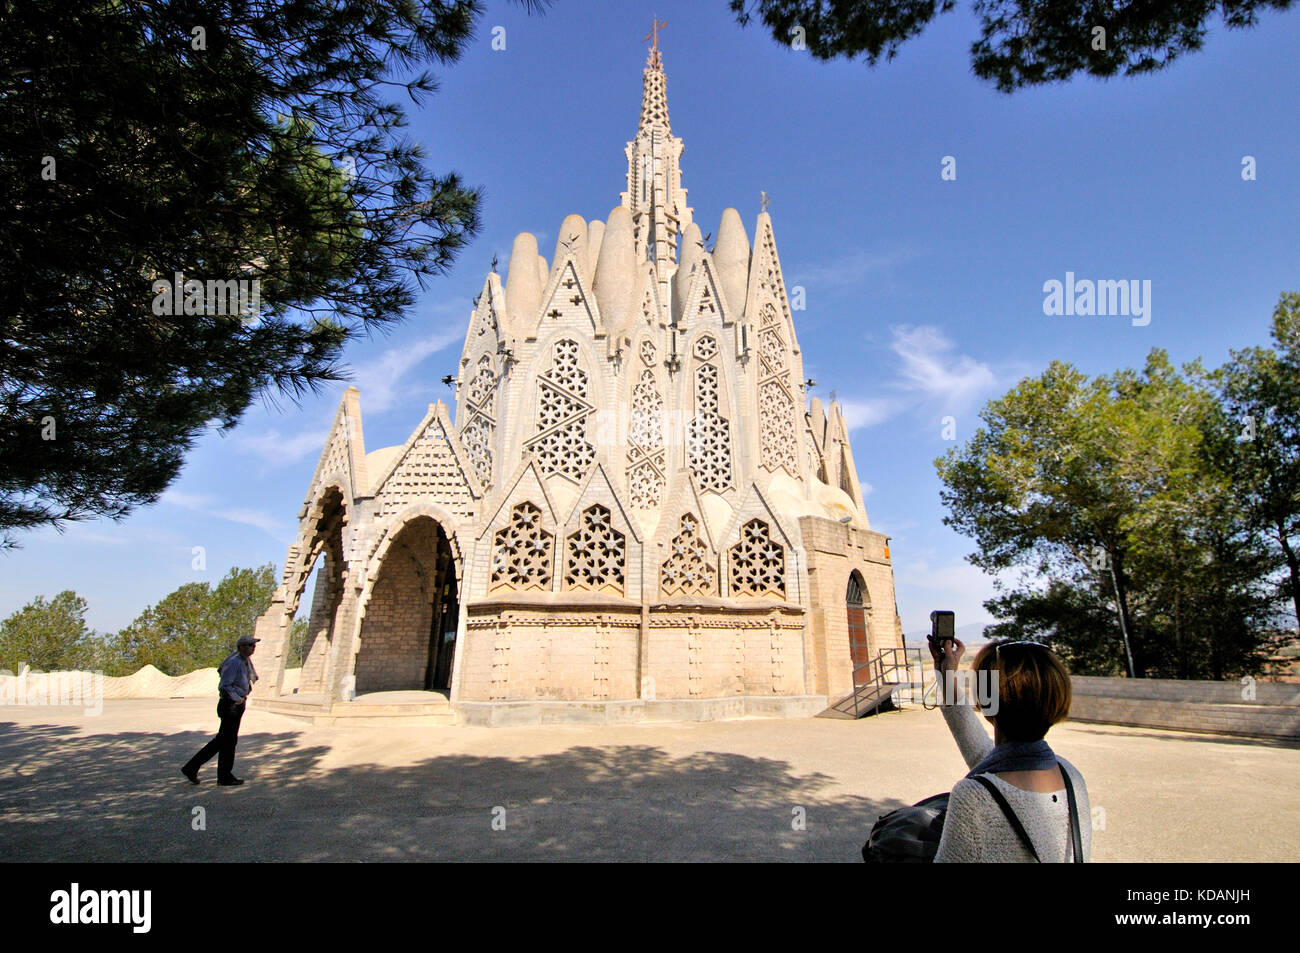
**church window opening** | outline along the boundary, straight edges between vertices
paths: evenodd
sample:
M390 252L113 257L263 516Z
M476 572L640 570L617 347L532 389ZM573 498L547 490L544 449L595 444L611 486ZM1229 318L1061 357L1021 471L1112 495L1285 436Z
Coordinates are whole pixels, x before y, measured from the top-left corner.
M681 517L679 534L671 541L671 555L661 564L660 587L663 595L716 595L716 573L708 546L701 537L699 520L692 514L688 513Z
M512 509L510 525L495 534L491 582L493 588L506 587L521 590L550 588L552 575L552 535L542 528L542 511L530 502L523 502Z
M595 459L595 447L586 439L588 419L595 409L588 396L588 376L579 364L579 348L575 341L566 339L556 342L553 349L553 363L550 371L538 377L537 414L537 435L525 444L536 456L540 471L545 476L556 474L579 483Z
M565 589L599 591L609 590L622 594L625 590L625 564L626 548L624 535L612 527L610 510L600 505L594 505L582 512L579 529L567 537L567 554L564 581Z
M784 575L785 571L784 546L771 539L769 527L765 522L754 518L742 527L740 541L730 550L730 572L731 594L739 596L764 596L785 597Z

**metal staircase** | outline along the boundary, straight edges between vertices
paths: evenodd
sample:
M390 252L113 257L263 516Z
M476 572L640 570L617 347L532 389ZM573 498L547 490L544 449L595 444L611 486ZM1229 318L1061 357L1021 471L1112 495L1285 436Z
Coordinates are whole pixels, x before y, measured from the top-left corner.
M881 650L872 660L854 669L854 691L829 707L824 714L834 717L860 718L878 710L883 710L887 703L901 710L900 692L907 688L909 697L921 696L923 705L935 694L937 686L933 685L926 689L922 680L923 649L917 648L889 648Z

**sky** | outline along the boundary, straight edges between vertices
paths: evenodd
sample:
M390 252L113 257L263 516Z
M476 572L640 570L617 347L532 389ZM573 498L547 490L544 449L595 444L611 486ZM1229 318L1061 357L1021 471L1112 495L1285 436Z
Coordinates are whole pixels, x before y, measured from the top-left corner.
M473 43L458 63L436 69L440 91L409 113L409 137L423 145L431 170L456 172L484 190L483 228L449 275L430 283L406 322L386 335L352 345L345 356L361 400L367 450L403 443L433 401L454 397L441 378L456 371L471 307L495 254L506 267L515 234L532 231L549 262L564 216L606 219L625 185L624 144L635 135L651 16L668 21L660 35L673 133L684 140L683 183L703 233L715 232L724 208L738 208L751 240L765 190L787 287L803 287L806 305L794 318L812 395L843 402L872 528L890 536L899 611L908 636L926 632L931 609L953 609L959 626L992 621L982 603L993 595L993 581L966 561L974 543L946 527L933 460L973 435L982 405L1059 359L1092 376L1142 364L1151 348L1164 348L1175 362L1224 363L1232 349L1268 345L1271 314L1281 292L1300 290L1300 81L1300 12L1263 12L1257 29L1231 32L1214 23L1203 49L1155 75L1107 81L1086 78L1006 95L972 76L969 49L980 29L968 5L938 18L888 63L827 62L778 46L761 25L737 26L725 0L630 2L559 0L543 15L528 15L516 4L491 2ZM219 580L233 566L281 565L344 383L301 401L262 399L231 433L205 433L163 500L119 522L93 521L29 533L0 562L0 617L67 588L88 599L91 628L114 632L182 583ZM1149 318L1044 314L1045 282L1087 279L1150 281ZM1241 176L1246 156L1254 158L1256 179Z

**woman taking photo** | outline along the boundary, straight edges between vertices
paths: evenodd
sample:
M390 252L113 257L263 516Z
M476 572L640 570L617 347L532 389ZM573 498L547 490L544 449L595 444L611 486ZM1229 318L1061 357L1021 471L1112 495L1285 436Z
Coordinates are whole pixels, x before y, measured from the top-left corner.
M976 656L973 674L978 696L989 704L982 711L995 730L991 742L971 705L959 697L957 668L965 646L955 639L930 648L938 671L941 711L971 771L952 790L935 862L1079 862L1089 860L1091 843L1090 804L1084 778L1072 764L1056 756L1044 738L1050 726L1067 718L1072 697L1069 673L1049 648L1037 642L1003 641L986 644ZM1071 828L1067 779L1073 790L1081 849L1076 859ZM1019 834L1005 809L975 775L987 776L1023 829Z

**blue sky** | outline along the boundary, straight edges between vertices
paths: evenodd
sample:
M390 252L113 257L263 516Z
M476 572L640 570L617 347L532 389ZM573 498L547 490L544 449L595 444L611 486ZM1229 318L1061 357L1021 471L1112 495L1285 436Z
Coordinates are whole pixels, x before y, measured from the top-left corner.
M646 33L653 13L669 23L661 35L673 132L684 139L683 182L703 232L715 232L724 207L737 207L752 240L760 190L766 190L787 285L805 287L807 310L795 314L805 369L824 402L833 389L844 404L872 527L892 536L898 601L906 633L926 631L931 608L956 609L958 625L984 621L992 582L963 559L973 545L946 528L932 461L955 443L942 439L942 417L954 417L958 442L972 435L981 405L1060 358L1092 375L1142 363L1150 347L1166 348L1174 360L1221 364L1230 349L1264 344L1279 292L1300 289L1300 88L1294 51L1300 48L1300 13L1262 14L1262 27L1245 32L1212 28L1206 48L1158 75L1106 82L1086 79L1005 96L971 75L969 49L979 26L967 7L941 17L888 64L825 63L777 46L761 27L736 26L724 0L642 3L559 0L545 16L526 16L513 4L492 3L473 45L459 64L438 71L441 89L410 117L409 135L424 145L434 171L455 170L485 188L484 229L448 277L432 283L405 325L347 352L361 399L367 449L403 443L431 401L452 397L440 378L455 371L471 306L494 254L506 263L515 233L532 231L549 261L565 214L605 219L625 184L624 145L637 128ZM343 384L296 405L283 400L256 404L233 433L205 435L165 499L119 523L99 521L28 534L19 550L0 557L0 618L40 595L71 587L90 602L89 624L110 632L184 582L219 579L231 567L281 562ZM1046 316L1043 283L1076 277L1151 281L1151 322L1142 328L1122 316ZM1242 181L1242 157L1255 156L1258 178ZM956 158L956 180L940 178L945 155ZM505 27L505 51L491 49L493 26ZM206 570L194 570L193 547L204 547Z

